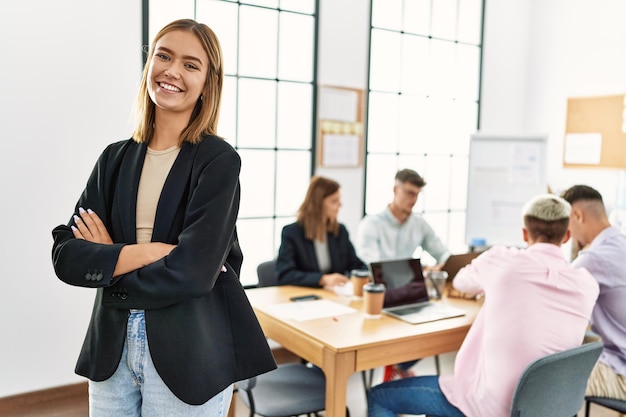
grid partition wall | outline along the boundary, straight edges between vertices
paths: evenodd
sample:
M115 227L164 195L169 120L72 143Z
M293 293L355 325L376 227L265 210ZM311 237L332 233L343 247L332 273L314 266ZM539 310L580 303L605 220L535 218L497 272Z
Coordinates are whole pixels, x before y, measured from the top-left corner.
M244 259L241 276L244 286L257 284L256 265L274 257L280 244L280 233L283 226L294 221L299 204L303 199L312 173L315 96L316 8L316 0L250 0L246 1L210 0L195 0L193 4L194 18L212 28L220 40L225 64L225 77L218 133L238 150L242 160L240 179L242 191L241 202L237 226ZM156 2L151 2L150 17L160 12L154 9ZM167 13L166 7L162 7L161 13Z
M421 193L414 210L421 213L453 253L467 250L464 237L465 222L469 144L470 136L478 127L483 9L483 0L372 0L366 168L366 186L365 213L370 214L381 212L392 198L393 177L398 169L409 168L416 170L427 182Z

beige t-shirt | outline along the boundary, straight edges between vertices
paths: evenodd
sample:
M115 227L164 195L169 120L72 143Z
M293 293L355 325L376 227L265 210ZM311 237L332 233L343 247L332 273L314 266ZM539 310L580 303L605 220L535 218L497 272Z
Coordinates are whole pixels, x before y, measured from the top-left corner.
M137 243L148 243L151 241L158 202L166 179L180 150L180 146L175 146L164 150L157 151L148 147L138 187L136 218L136 233Z

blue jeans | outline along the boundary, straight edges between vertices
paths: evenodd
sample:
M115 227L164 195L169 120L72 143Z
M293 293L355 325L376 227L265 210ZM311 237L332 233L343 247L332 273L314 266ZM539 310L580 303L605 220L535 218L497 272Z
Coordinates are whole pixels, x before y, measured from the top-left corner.
M415 415L424 414L428 416L447 417L465 417L461 411L449 403L439 387L438 376L434 375L401 379L381 384L371 389L368 395L368 417L395 417L399 414L406 414Z
M225 417L228 412L233 391L232 385L203 404L195 406L186 403L176 397L160 378L155 368L150 355L146 334L145 323L145 316L143 311L133 310L129 314L127 333L127 338L123 351L121 360L115 373L107 380L100 382L89 381L89 413L90 417L197 417Z

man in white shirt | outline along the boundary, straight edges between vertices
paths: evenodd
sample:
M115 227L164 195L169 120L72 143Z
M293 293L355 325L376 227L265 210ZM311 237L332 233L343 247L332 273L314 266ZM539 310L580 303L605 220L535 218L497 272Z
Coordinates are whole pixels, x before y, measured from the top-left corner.
M358 227L356 241L356 250L359 257L367 263L383 260L392 259L411 258L418 247L420 247L437 260L438 265L442 265L450 255L449 251L422 216L412 211L417 201L419 194L426 183L418 173L410 169L404 169L397 172L393 189L394 195L393 201L380 214L364 216Z
M418 246L435 258L438 264L432 268L439 269L450 255L449 251L422 216L412 211L417 201L419 194L426 183L418 173L410 169L402 169L395 174L394 195L393 200L384 211L376 215L370 215L363 218L358 227L356 241L356 250L358 255L365 263L369 263L383 260L409 258L413 257ZM387 381L394 379L415 376L410 369L417 361L410 361L401 364L386 366L382 380Z

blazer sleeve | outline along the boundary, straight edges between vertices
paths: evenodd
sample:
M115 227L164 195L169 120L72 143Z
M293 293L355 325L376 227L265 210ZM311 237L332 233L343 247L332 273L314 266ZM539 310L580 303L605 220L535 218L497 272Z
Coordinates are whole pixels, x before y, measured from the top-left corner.
M319 281L320 281L322 274L319 270L312 243L305 239L303 232L298 224L294 224L283 227L281 237L281 243L278 254L276 265L276 273L280 285L294 285L312 287L320 287Z
M156 309L165 307L182 301L200 297L211 291L220 277L226 280L238 280L238 267L228 264L227 259L235 244L235 225L238 213L240 196L239 175L241 164L239 155L232 149L225 151L207 161L199 162L195 169L200 171L198 177L194 178L185 212L182 231L178 236L178 244L167 256L151 264L124 275L111 287L104 290L103 305L118 308ZM227 271L221 271L223 265Z
M63 281L70 285L93 288L110 286L113 281L113 274L123 243L108 245L98 244L75 238L70 227L74 222L72 216L67 224L58 226L52 231L53 238L52 259L54 269L57 276ZM111 186L117 171L117 166L124 147L120 141L118 144L109 145L100 156L74 209L74 215L78 215L78 207L92 208L103 220L104 224L109 224L110 214L110 205L105 202L110 200Z

